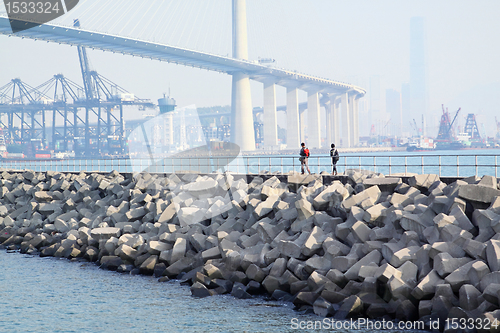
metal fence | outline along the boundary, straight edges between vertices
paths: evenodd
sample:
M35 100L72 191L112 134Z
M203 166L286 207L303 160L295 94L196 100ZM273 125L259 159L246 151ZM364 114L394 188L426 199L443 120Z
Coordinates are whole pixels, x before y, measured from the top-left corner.
M0 160L0 168L14 170L24 170L45 171L49 170L63 172L109 172L113 170L120 172L139 172L144 171L161 173L186 172L193 172L208 173L218 170L252 174L267 173L287 173L291 171L300 171L301 164L297 156L282 156L272 155L268 156L241 156L235 159L231 157L218 157L204 158L196 157L168 158L156 160L124 158L118 159L74 159L52 160ZM483 155L388 155L366 156L342 156L337 164L338 174L342 173L348 170L362 170L390 175L420 174L431 173L446 177L460 177L489 175L497 177L500 173L500 167L498 163L498 155ZM309 158L308 164L312 173L332 172L331 158L327 156L315 156Z

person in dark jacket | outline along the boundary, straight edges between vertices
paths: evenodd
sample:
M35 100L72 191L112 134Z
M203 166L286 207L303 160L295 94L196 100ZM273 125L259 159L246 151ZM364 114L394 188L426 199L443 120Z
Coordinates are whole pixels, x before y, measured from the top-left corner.
M301 161L301 174L304 174L305 172L304 168L305 169L307 170L309 174L311 174L310 170L308 166L309 150L310 149L306 148L305 143L301 143L301 147L299 160Z
M339 158L339 154L337 149L335 149L335 144L332 143L331 146L330 154L332 161L332 173L333 175L337 175L338 174L337 172L336 163L338 162Z

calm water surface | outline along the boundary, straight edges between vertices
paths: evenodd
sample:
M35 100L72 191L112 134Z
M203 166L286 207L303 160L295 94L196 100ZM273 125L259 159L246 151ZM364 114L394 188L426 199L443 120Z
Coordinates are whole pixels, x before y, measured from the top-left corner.
M101 270L91 263L71 262L65 259L43 258L15 253L10 253L0 250L0 332L282 332L291 331L290 324L292 318L296 317L306 320L319 320L316 316L299 314L292 309L293 305L276 302L270 302L262 299L240 300L225 295L198 299L191 297L189 286L181 286L176 280L160 284L154 277L136 276Z
M293 305L279 302L271 302L258 298L247 300L241 300L225 295L197 299L190 296L189 286L182 286L176 281L160 283L152 277L126 275L99 269L94 263L72 262L65 259L43 258L0 250L0 332L299 332L291 328L292 317L305 321L322 319L313 315L301 315L293 310ZM364 331L328 330L332 332L362 332Z

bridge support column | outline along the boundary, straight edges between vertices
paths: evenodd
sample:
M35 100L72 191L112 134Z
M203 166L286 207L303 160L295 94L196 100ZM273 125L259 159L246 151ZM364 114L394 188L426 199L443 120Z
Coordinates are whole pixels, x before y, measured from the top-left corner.
M333 127L332 113L332 109L329 104L327 105L325 105L326 123L326 147L330 147L329 146L332 141Z
M347 148L351 147L351 133L350 114L349 100L348 93L343 93L341 96L342 119L342 147Z
M231 141L239 145L240 149L244 151L255 150L255 139L250 86L249 76L241 72L236 72L232 74L232 93L231 116ZM247 26L246 13L246 0L232 0L232 28L233 58L247 60L248 56Z
M308 146L311 148L321 148L321 139L320 116L320 110L319 95L317 91L308 92Z
M330 109L331 115L330 117L332 134L331 132L331 139L336 146L341 144L340 143L340 132L339 111L339 107L340 99L336 96L331 96L330 99Z
M350 136L350 147L356 146L355 145L355 132L354 127L355 129L354 122L355 124L354 109L354 96L351 95L347 98L349 98L348 104L349 110L349 116L350 132L349 130Z
M357 95L354 99L353 106L353 125L354 139L354 143L353 141L354 146L359 146L359 98Z
M249 76L239 72L232 75L232 87L231 120L231 141L237 144L242 151L255 150L255 142L254 127L252 109L250 87Z
M264 144L266 148L270 148L275 149L278 143L277 130L277 122L276 99L276 86L274 82L270 81L264 83L264 101L263 116Z
M291 88L287 87L287 148L292 149L300 147L299 113L298 96L298 88Z
M300 121L299 125L300 131L300 140L301 142L305 142L306 141L305 136L305 109L301 111L299 107L299 115Z

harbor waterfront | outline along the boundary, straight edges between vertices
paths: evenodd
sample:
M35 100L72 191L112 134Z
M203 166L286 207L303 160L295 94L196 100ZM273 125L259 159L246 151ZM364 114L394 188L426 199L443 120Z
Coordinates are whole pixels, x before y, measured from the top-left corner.
M8 170L22 170L27 169L37 171L77 172L81 171L94 172L110 172L114 170L121 172L140 172L146 170L157 173L170 173L191 171L204 173L208 173L218 170L244 174L277 173L284 173L300 170L300 162L297 157L286 154L256 155L247 156L241 155L235 157L215 156L204 157L188 156L176 157L175 155L153 158L138 158L134 157L122 158L92 159L26 160L0 160L0 168ZM411 153L404 151L343 153L340 149L341 155L337 166L339 174L348 170L362 170L391 175L404 175L433 173L445 177L461 177L489 175L499 177L500 173L500 149L478 149L476 150L425 152L417 152ZM331 158L326 154L316 154L313 150L309 159L309 165L312 173L331 172Z
M313 175L234 175L230 173L199 174L89 173L34 172L26 170L0 173L3 195L0 200L0 245L9 251L46 257L66 258L76 262L65 264L56 260L20 257L18 253L1 253L2 263L13 257L36 261L35 268L47 263L47 269L31 270L26 279L44 281L46 273L51 281L35 287L46 296L32 305L37 314L45 302L57 302L60 297L65 308L51 313L59 315L79 327L56 326L53 331L75 331L88 328L93 331L106 331L117 321L130 330L176 331L293 331L299 321L320 322L338 322L360 318L384 322L421 322L420 328L431 329L436 322L441 330L452 327L454 318L468 318L492 325L499 319L495 288L500 282L500 243L496 238L500 223L500 192L498 179L490 176L449 179L430 174L407 177L389 177L352 171L341 177ZM112 314L125 308L140 309L148 302L161 319L153 324L141 317L114 318ZM1 273L10 284L2 284L2 294L13 295L9 288L23 281L13 277L17 272L10 268ZM247 314L231 320L235 299L227 300L228 295L241 300ZM88 308L97 309L98 322L81 319L83 310L88 317ZM27 330L46 330L40 320L31 320ZM85 269L95 262L100 268L125 274L120 275ZM76 308L66 300L69 290L80 305ZM191 299L184 303L187 293L178 283L190 286ZM59 284L63 295L48 288ZM213 322L230 321L221 328ZM200 305L193 305L195 298L201 298ZM10 322L11 331L20 331ZM204 311L204 304L210 304L209 310ZM62 285L68 278L70 286Z

